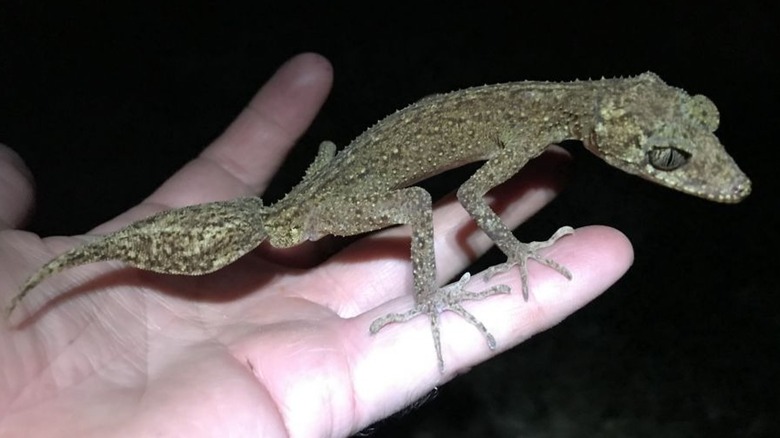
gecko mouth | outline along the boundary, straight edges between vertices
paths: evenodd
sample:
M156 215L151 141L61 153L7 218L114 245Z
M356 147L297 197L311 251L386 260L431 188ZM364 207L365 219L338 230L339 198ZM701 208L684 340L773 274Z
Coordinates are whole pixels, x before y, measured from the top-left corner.
M744 175L740 175L728 188L720 192L709 197L711 199L718 202L727 203L737 203L741 201L751 193L752 187L751 181Z
M733 178L729 183L725 185L719 190L714 190L710 182L706 181L702 181L697 184L690 181L684 182L676 182L666 181L666 185L675 190L707 200L722 203L730 204L739 203L751 193L752 187L751 181L745 175L740 173ZM646 177L649 181L659 182L651 177Z

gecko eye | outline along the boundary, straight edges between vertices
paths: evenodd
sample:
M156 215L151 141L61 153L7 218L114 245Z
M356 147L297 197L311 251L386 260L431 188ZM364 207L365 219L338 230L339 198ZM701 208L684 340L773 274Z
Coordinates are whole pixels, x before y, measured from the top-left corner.
M650 164L658 170L667 171L674 170L686 164L691 156L690 153L674 147L653 147L648 153L648 157Z

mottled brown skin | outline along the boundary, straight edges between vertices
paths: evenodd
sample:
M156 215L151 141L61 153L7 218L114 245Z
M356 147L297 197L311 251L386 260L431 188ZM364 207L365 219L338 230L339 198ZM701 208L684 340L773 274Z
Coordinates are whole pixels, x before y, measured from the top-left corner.
M256 215L263 202L258 198L241 198L231 201L207 203L163 212L148 218L135 222L124 228L87 244L73 249L51 260L30 277L21 288L21 292L14 297L7 309L8 316L28 292L47 277L70 267L106 260L121 260L132 266L160 273L197 275L212 272L231 263L257 246L266 236Z
M736 203L749 194L751 185L713 133L719 122L718 110L709 99L669 86L651 72L631 78L563 83L521 82L477 87L428 97L381 120L337 154L335 144L326 141L301 182L276 204L264 207L258 197L211 203L163 212L55 258L30 277L8 308L9 315L27 293L45 278L64 269L101 260L119 259L139 268L158 272L198 275L222 268L267 239L275 247L289 247L327 235L349 236L398 224L412 225L411 248L416 306L406 313L388 315L375 321L369 329L373 334L389 323L405 321L424 313L430 318L440 370L444 367L437 316L448 309L462 316L483 333L492 349L496 343L483 324L461 307L461 302L510 291L507 286L498 286L476 293L463 290L470 276L442 288L436 286L431 197L414 183L454 167L476 161L486 161L457 191L458 199L480 227L508 257L507 262L487 270L488 277L517 265L520 269L524 299L528 296L526 261L533 258L571 279L570 271L536 252L572 231L568 226L560 229L548 241L526 244L518 241L483 199L486 192L510 178L550 144L569 139L581 140L587 148L613 166L683 192L719 202Z

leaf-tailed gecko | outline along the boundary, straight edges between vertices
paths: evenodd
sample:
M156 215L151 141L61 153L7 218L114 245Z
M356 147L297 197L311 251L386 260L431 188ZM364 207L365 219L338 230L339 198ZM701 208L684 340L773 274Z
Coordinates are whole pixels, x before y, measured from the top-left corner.
M537 252L573 230L569 227L560 228L547 242L520 243L484 200L487 191L510 178L549 145L569 139L581 140L586 148L614 167L686 193L719 202L734 203L749 195L752 186L713 133L719 125L719 111L708 98L666 85L657 75L648 72L635 77L562 83L520 82L476 87L427 97L377 122L339 152L333 142L324 142L301 182L276 204L266 206L257 196L190 206L160 213L55 257L31 276L6 308L9 316L26 294L44 279L67 268L104 260L121 260L134 267L157 272L194 275L206 274L228 265L267 239L273 247L289 247L327 235L348 236L401 224L410 224L415 306L407 312L387 315L375 321L369 329L373 335L387 324L406 321L423 313L430 318L439 369L444 370L438 322L439 314L449 309L481 330L491 349L497 344L484 325L462 307L460 302L509 291L508 286L497 286L478 292L465 291L468 275L450 286L437 287L430 194L414 183L446 170L476 161L486 161L457 191L457 198L478 225L507 256L507 262L488 269L486 277L518 265L521 274L523 298L528 298L526 263L531 258L571 278L569 270Z

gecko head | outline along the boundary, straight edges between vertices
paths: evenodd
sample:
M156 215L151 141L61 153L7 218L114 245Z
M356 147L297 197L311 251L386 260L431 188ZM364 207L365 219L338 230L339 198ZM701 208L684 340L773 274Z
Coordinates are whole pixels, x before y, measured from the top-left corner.
M729 203L739 202L749 194L751 189L750 181L728 154L714 133L719 123L719 113L713 102L703 95L689 96L685 91L666 85L657 75L646 73L628 81L622 92L610 93L600 100L592 130L584 142L588 149L610 164L622 170L677 190L713 201Z

